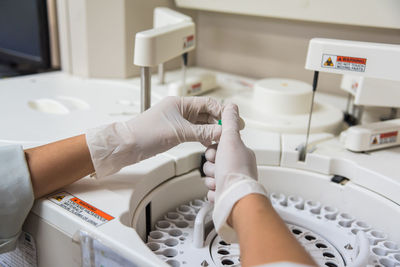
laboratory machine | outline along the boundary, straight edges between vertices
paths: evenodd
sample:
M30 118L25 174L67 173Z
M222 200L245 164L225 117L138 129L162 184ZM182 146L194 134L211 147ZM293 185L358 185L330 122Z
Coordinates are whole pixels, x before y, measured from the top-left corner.
M316 78L313 86L304 82L282 78L273 78L258 80L194 67L187 70L186 77L215 77L204 79L216 85L216 89L205 93L220 100L236 102L246 123L242 136L246 145L255 151L260 181L269 193L270 200L293 234L320 266L400 266L400 165L400 148L398 142L399 121L395 119L368 125L358 125L347 128L342 112L346 107L346 98L319 93L313 95L317 87ZM239 244L228 244L216 234L211 220L212 206L205 198L207 190L202 181L201 156L206 148L196 143L185 143L154 157L123 169L114 175L98 180L88 176L36 202L24 226L17 251L0 256L0 263L24 262L33 266L240 266ZM125 119L140 113L140 78L124 81L87 80L56 72L0 81L9 98L16 99L0 105L1 114L13 113L13 119L2 116L1 124L7 126L0 133L1 144L22 143L26 148L80 133L83 129L112 121ZM306 64L306 69L352 75L358 79L383 79L399 87L399 70L383 64L386 57L400 61L400 46L323 39L311 39ZM182 80L182 71L167 72L162 84L155 75L145 83L152 82L151 103L155 103L170 93L169 84ZM390 107L398 107L398 100L391 99ZM110 85L114 88L112 95L105 92ZM159 65L162 61L154 61L151 65ZM53 87L61 81L61 86ZM28 134L23 129L31 129Z

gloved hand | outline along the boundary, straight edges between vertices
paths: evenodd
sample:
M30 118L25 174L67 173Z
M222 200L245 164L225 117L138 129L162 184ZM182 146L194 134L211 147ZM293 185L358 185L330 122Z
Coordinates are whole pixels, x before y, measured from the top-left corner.
M206 175L205 182L210 190L208 196L211 201L214 199L215 203L213 214L214 225L219 235L227 242L232 242L236 241L236 234L233 229L227 222L235 203L244 197L250 194L261 194L267 197L267 194L263 186L257 182L258 172L257 174L256 160L254 152L246 147L242 141L239 133L240 127L240 120L237 106L233 104L229 104L224 107L222 115L222 133L217 149L215 145L209 147L206 152L206 157L207 161L204 165L203 169ZM215 189L215 192L211 191Z
M222 106L216 100L209 97L167 97L159 103L148 110L132 119L125 122L117 122L104 126L88 130L86 133L86 139L89 149L94 167L98 178L112 174L118 171L123 167L140 161L165 151L183 142L192 141L200 141L203 145L208 146L214 141L218 140L221 134L221 126L217 124L218 120L221 116Z

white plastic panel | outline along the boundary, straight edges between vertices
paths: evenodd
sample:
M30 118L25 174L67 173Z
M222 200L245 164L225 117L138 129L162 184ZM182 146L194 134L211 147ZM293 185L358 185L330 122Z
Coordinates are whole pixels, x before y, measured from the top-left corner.
M140 109L140 95L139 88L127 82L121 82L109 80L79 78L60 72L55 72L4 79L0 80L0 97L2 101L0 107L0 122L1 126L0 141L7 143L18 143L27 146L37 145L81 134L87 129L116 121L127 120L138 114ZM153 104L158 99L152 99Z
M306 139L306 135L302 135L282 134L282 147L281 166L290 168L299 169L310 170L313 172L329 174L330 169L330 158L322 155L322 156L315 153L310 153L319 143L330 139L334 136L330 134L320 133L322 134L310 134L309 139L308 147L306 157L304 162L299 160L299 150L300 146L305 144Z
M382 219L398 215L399 206L381 195L358 185L350 181L344 185L334 183L330 181L332 175L325 175L293 169L260 166L259 169L259 180L270 193L275 192L283 193L288 196L300 196L306 199L314 200L329 206L336 207L341 212L347 213L358 219L368 222L373 228L383 230L389 234L389 238L394 240L400 243L400 233L398 230L398 224L396 219Z
M307 153L305 163L298 160L299 152L295 149L298 145L304 143L305 136L297 135L282 135L282 149L281 166L296 169L300 169L328 175L339 175L348 178L354 183L360 185L386 197L396 203L400 203L399 191L400 181L400 174L399 165L393 164L398 161L400 148L396 147L387 149L374 151L369 153L356 153L348 151L339 141L338 138L332 138L332 136L321 134L315 135L310 135L309 149L311 152Z
M183 21L192 21L192 18L168 8L164 7L157 7L154 9L153 18L153 28L157 28L182 22Z
M199 143L195 142L190 142L188 143L184 143L177 146L171 149L163 154L171 158L175 161L175 168L176 172L175 175L181 175L187 172L200 167L201 159L201 155L207 148Z
M333 1L325 0L283 0L279 1L273 0L249 0L245 1L239 0L174 0L179 7L240 14L291 19L331 23L354 25L378 27L400 29L400 2L396 0L356 0L352 1L340 0Z
M188 21L184 21L177 24L166 25L166 26L139 32L135 37L134 64L138 66L156 66L182 54L190 51L195 48L195 26L193 22Z
M392 107L400 107L400 82L396 81L387 80L356 76L352 75L343 75L341 83L341 89L345 90L355 96L354 100L354 104L359 105L373 106Z
M309 43L306 61L305 68L309 70L334 73L339 74L347 74L389 80L400 81L399 71L394 62L400 61L400 45L368 42L350 41L346 40L319 38L312 38Z
M281 152L281 139L280 134L276 133L267 132L260 130L252 128L246 127L241 133L242 138L246 146L253 150L256 156L257 165L263 165L278 166L280 162Z

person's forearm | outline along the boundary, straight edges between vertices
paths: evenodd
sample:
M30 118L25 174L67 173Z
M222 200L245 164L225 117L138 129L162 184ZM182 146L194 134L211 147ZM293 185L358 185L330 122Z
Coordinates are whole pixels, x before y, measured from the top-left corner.
M55 190L71 183L81 178L94 172L94 169L88 148L86 142L85 135L81 135L70 138L45 145L25 150L25 154L29 169L35 198L41 197Z
M241 256L241 260L242 266L250 266L281 261L285 261L311 265L316 266L314 261L292 235L280 217L275 211L267 198L261 195L255 194L250 194L237 202L232 211L230 219L231 224L238 234Z

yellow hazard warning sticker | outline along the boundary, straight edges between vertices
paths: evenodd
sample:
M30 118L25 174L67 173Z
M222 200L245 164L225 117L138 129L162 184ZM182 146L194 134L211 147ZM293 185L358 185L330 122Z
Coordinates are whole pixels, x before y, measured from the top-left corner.
M373 145L378 145L396 143L397 141L398 131L390 131L392 132L388 132L376 134L372 135L371 138L370 144Z
M57 196L53 196L52 198L58 201L62 201L62 199L66 196L64 195L55 195Z
M203 83L200 82L196 83L192 85L188 88L187 89L187 94L191 94L198 93L200 91L201 91L202 84Z
M110 215L88 203L74 196L67 192L60 192L55 194L48 197L49 200L64 209L79 217L83 220L95 226L99 226L115 218Z
M183 38L183 49L187 49L193 46L194 46L195 37L194 35L190 35Z
M337 55L323 54L321 63L321 67L326 68L331 68L341 70L353 71L358 72L365 72L366 68L367 60L366 58L353 57L349 56L343 56Z

